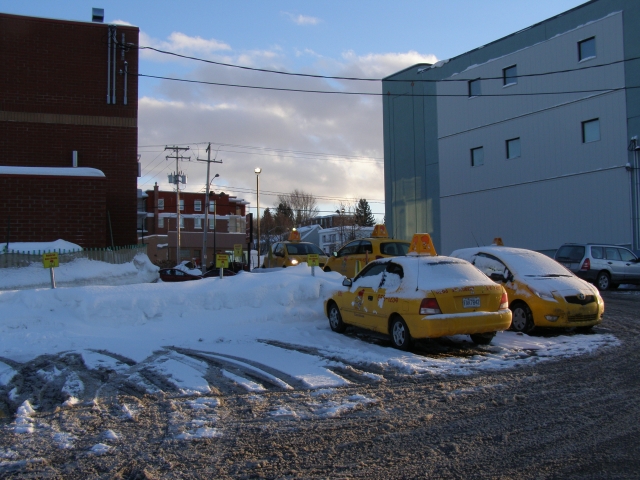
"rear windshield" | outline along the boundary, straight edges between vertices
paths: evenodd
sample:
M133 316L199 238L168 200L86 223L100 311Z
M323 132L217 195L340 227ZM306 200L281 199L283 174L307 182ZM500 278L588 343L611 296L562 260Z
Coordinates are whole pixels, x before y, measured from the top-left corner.
M434 290L455 287L463 287L469 285L483 285L492 284L482 272L466 261L449 258L447 260L425 263L420 263L418 271L418 288L424 290Z
M302 243L298 244L287 244L286 247L289 255L305 255L312 254L325 255L323 251L318 247L313 244Z
M560 247L555 256L555 259L559 261L564 262L579 263L584 256L585 250L585 246L565 245Z
M398 256L405 256L408 252L409 247L410 245L406 243L400 242L386 242L380 244L380 250L381 254L385 255Z

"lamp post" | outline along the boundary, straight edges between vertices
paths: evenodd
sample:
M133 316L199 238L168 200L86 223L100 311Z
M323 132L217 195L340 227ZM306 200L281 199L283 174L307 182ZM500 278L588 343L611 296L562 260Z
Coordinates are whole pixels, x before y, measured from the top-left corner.
M206 251L207 245L208 215L210 208L210 183L216 178L220 175L216 173L209 183L209 163L207 166L207 183L205 197L205 214L203 230L203 236L202 263L202 268L204 268L206 273L207 263L207 255ZM214 260L215 258L215 219L214 221Z
M261 168L257 167L254 171L256 175L256 194L257 216L257 236L258 240L257 245L257 265L259 268L260 258L260 225L259 202L259 175L261 172Z

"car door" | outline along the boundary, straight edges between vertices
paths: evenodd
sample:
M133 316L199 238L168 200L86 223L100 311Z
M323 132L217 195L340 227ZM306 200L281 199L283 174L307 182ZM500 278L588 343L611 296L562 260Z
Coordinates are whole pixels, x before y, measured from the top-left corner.
M284 260L284 244L280 243L275 243L272 248L272 252L273 252L269 267L282 267Z
M352 323L370 329L375 329L376 322L375 315L375 308L379 289L386 267L386 263L374 263L366 266L354 279L349 291L346 308L350 313L352 319Z
M360 242L360 239L347 244L337 252L337 261L336 270L350 279L355 276L355 260L354 256L357 255Z
M630 250L623 248L618 248L621 259L624 264L625 273L624 280L630 283L638 283L640 280L640 264L638 263L638 259Z
M608 267L611 274L611 279L612 283L622 283L624 280L626 268L625 262L623 262L618 248L616 247L605 247L605 251L606 263Z

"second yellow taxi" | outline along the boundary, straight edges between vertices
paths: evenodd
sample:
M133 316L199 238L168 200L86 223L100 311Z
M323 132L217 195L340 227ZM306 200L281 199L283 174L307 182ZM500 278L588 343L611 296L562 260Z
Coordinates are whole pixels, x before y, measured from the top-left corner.
M324 267L327 261L327 256L319 247L312 243L300 241L300 233L294 228L289 236L289 241L276 242L272 245L269 253L264 260L262 268L288 267L298 265L307 261L307 256L310 254L318 255L319 264L320 268Z
M344 279L343 288L330 297L325 303L325 310L332 330L341 333L350 325L368 329L390 335L393 346L403 350L410 349L413 339L430 338L460 334L469 334L473 342L479 344L489 344L497 332L508 329L511 323L511 312L508 308L508 298L504 288L492 281L467 261L444 256L436 256L429 234L416 234L413 239L407 256L373 260L353 279Z

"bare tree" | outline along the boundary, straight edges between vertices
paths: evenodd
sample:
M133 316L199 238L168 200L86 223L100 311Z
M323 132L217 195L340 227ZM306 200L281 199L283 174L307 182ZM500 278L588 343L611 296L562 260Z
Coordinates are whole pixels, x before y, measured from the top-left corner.
M297 189L294 190L294 191L288 194L284 194L278 195L278 206L283 205L284 208L289 208L292 213L292 219L295 226L301 226L309 223L311 219L319 215L319 210L316 199L313 195Z

